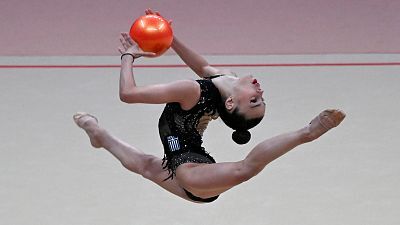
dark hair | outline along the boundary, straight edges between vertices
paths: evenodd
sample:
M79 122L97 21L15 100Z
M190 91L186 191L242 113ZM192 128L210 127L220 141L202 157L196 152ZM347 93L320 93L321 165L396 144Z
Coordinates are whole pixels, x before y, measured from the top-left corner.
M232 139L238 144L244 144L248 142L250 140L251 136L250 132L248 130L254 127L258 124L259 124L263 117L251 119L246 119L243 114L239 113L237 108L234 109L233 112L228 112L225 106L225 101L221 101L219 105L218 106L218 111L219 115L222 120L226 125L234 130L235 130L232 134Z

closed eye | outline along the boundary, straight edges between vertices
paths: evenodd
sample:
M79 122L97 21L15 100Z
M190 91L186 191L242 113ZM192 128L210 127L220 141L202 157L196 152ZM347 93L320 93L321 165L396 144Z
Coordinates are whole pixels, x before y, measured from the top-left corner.
M262 99L261 97L261 101L257 101L259 100L256 98L254 99L252 99L250 100L252 104L251 104L250 108L253 108L258 107L262 105L264 105L265 107L266 104L263 97Z

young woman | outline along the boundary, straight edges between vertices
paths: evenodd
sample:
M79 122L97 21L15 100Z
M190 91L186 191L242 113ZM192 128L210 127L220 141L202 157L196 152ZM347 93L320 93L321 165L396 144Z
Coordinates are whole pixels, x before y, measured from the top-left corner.
M217 163L205 150L202 146L202 135L209 121L220 117L227 126L231 127L234 131L232 135L233 140L239 144L247 143L250 138L249 129L257 125L265 115L266 107L263 97L263 91L256 79L251 76L239 78L231 74L225 73L209 65L205 59L188 48L175 37L171 47L193 71L203 79L197 80L182 80L164 84L137 86L133 74L132 65L137 57L153 55L140 50L127 33L122 33L120 39L122 46L118 49L121 53L120 90L120 99L127 103L167 104L159 120L159 131L161 140L164 147L164 159L147 154L109 134L106 130L98 125L98 120L92 115L85 113L76 113L73 118L76 124L87 132L93 147L106 149L118 159L125 168L150 180L174 194L187 200L198 203L214 201L220 194L258 174L269 163L299 145L315 140L332 128L337 127L346 115L340 110L326 110L321 113L303 128L268 139L255 146L244 159L236 162ZM152 10L147 10L146 14L152 14Z

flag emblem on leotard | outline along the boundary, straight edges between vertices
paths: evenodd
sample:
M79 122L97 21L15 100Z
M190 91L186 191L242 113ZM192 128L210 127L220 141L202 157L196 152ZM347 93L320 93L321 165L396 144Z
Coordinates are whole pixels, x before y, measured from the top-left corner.
M179 139L177 137L173 136L168 136L167 139L169 147L171 151L176 151L180 149Z

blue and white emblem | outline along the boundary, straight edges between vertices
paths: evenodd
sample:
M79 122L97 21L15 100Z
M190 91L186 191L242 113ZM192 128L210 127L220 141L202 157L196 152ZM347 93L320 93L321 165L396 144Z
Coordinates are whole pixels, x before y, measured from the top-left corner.
M172 136L168 136L167 139L169 147L171 151L175 151L180 150L180 146L178 137Z

